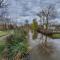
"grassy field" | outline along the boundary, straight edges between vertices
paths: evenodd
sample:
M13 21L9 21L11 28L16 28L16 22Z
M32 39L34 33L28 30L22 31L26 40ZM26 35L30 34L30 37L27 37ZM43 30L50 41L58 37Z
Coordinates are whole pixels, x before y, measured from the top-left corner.
M6 43L5 45L6 41L1 39L0 40L0 60L2 56L2 52L3 53Z
M6 41L5 36L9 34L10 34L11 31L0 31L0 58L1 58L3 51L6 45Z
M9 30L5 31L0 31L0 37L10 34L13 34L14 30Z
M6 31L0 31L0 37L8 34L8 32Z
M60 39L60 34L52 34L50 37L54 39Z

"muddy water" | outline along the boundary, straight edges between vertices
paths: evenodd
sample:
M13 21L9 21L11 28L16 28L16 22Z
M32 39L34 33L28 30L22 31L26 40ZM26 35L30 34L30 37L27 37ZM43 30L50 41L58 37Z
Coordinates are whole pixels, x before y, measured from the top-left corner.
M47 38L48 42L47 41L47 46L45 48L43 43L42 45L42 39L44 42L45 38L44 34L42 38L42 34L38 34L38 36L34 41L32 38L32 34L33 33L29 32L29 42L30 46L32 49L30 53L24 60L60 60L60 39L55 39Z

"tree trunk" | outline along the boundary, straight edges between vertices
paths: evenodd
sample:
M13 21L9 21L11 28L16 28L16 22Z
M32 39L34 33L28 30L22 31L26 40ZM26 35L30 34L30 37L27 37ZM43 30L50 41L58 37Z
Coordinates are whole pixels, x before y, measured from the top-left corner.
M45 38L45 47L47 44L47 35Z

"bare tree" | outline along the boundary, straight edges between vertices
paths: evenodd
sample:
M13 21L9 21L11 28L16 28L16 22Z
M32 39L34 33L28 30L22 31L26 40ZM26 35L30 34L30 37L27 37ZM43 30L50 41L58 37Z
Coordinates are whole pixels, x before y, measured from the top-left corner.
M0 21L4 21L7 14L8 2L8 0L0 0Z
M44 22L46 25L46 29L48 29L49 21L51 21L53 19L54 20L55 19L57 15L55 14L57 13L54 5L50 5L42 9L42 11L38 14L37 14L41 19L42 17L43 23L44 26ZM45 22L44 21L45 19Z
M3 15L5 13L4 11L5 11L5 10L8 7L8 3L7 3L8 0L0 0L0 10L3 10L1 11L2 13L1 14ZM3 12L2 11L3 11Z
M40 11L40 13L36 14L41 18L39 19L43 20L43 26L45 26L45 29L48 30L48 27L50 23L48 23L52 21L50 20L55 20L56 16L57 16L57 12L54 5L50 4L51 5L47 6ZM45 46L47 43L47 35L45 38Z

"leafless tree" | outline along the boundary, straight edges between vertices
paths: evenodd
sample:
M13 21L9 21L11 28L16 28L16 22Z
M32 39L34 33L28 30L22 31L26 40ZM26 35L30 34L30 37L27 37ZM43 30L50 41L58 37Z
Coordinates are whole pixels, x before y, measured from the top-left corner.
M1 11L2 13L0 14L3 15L5 13L4 11L5 11L5 10L8 7L8 3L7 2L8 0L0 0L0 10L3 10ZM3 11L3 12L2 12Z
M54 20L52 21L56 22L54 21L57 15L57 12L54 5L52 4L49 5L41 9L43 10L39 11L41 12L37 14L43 22L43 27L45 24L45 29L48 30L48 27L51 21ZM45 44L47 44L47 35L45 38Z
M5 18L7 14L8 2L8 0L0 0L0 21L2 21L7 20Z
M50 5L42 9L41 12L39 14L37 14L40 18L42 18L43 21L43 25L44 25L44 23L46 24L46 29L48 29L49 21L54 20L56 17L57 16L57 12L55 8L55 6L50 4ZM45 22L44 22L45 21Z

